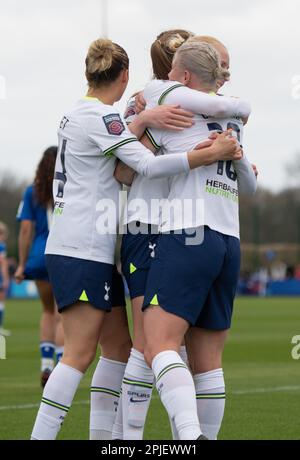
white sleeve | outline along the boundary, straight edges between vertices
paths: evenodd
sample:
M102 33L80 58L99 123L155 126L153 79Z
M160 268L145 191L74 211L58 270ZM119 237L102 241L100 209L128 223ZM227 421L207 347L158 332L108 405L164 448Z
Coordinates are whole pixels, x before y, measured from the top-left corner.
M257 188L257 180L254 172L252 166L245 156L240 160L232 162L237 175L238 185L238 189L241 194L246 194L251 195L255 193Z
M232 117L232 116L237 117L245 118L249 116L251 112L250 104L242 99L224 96L212 95L188 88L185 86L181 86L177 85L165 94L163 101L161 103L173 105L180 105L182 109L188 110L194 113L221 118Z
M104 156L108 156L113 155L115 150L120 146L137 141L137 138L129 130L122 116L112 107L112 112L105 115L101 114L97 114L89 119L87 127L87 133L90 141L98 146Z
M188 172L190 171L187 153L177 154L176 155L156 156L149 150L144 147L139 141L128 144L128 143L117 148L117 149L114 153L117 157L130 167L139 173L139 174L148 178L157 178L166 177Z

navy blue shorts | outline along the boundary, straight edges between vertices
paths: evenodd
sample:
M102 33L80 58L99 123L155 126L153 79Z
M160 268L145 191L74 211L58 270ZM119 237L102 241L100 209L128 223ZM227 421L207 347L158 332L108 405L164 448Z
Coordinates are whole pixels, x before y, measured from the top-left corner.
M194 326L211 330L225 330L230 328L233 309L233 303L236 292L240 268L240 242L237 238L225 235L205 227L203 244L194 245L186 245L187 234L163 234L159 236L158 245L155 258L153 260L149 271L143 309L145 309L150 305L159 305L166 311L181 317Z
M123 235L121 250L121 259L122 271L127 283L131 299L142 296L144 296L145 292L146 284L151 261L154 257L157 244L158 234L151 234L151 225L147 226L148 234L142 233L134 234L128 233Z
M123 280L115 265L69 257L58 255L46 255L46 263L55 298L57 303L59 312L79 301L87 301L94 307L101 310L110 311L113 306L126 306Z

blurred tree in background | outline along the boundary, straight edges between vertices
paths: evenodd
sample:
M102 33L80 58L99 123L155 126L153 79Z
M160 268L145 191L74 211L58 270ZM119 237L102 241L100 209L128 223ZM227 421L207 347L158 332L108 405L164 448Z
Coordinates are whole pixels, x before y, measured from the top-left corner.
M275 193L260 187L254 196L240 196L240 205L241 238L243 253L243 268L253 270L267 263L266 258L268 251L275 251L278 258L287 264L300 264L300 151L286 167L288 188ZM10 232L8 244L8 252L11 257L17 257L17 244L18 224L16 220L17 211L25 188L28 184L24 180L20 180L16 174L9 172L3 172L0 176L0 220L8 225Z
M28 183L23 180L20 180L16 174L8 171L3 171L0 175L0 220L4 222L9 228L8 251L8 255L11 257L17 257L17 244L18 224L16 220L16 215L24 190Z

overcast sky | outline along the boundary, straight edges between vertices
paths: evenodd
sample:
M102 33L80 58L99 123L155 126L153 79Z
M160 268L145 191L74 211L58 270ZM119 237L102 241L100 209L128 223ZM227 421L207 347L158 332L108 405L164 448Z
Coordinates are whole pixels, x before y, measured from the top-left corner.
M120 107L124 107L126 99L131 93L142 88L151 76L149 50L152 42L161 31L176 27L184 28L202 35L214 35L227 45L231 56L232 82L223 90L226 94L244 97L250 101L253 109L251 118L245 130L245 149L250 160L258 165L261 185L277 190L288 184L285 165L300 148L300 100L292 98L292 78L300 73L300 0L108 0L108 36L126 49L131 61L129 86ZM84 60L89 43L101 35L102 13L102 0L0 0L0 87L4 77L6 84L6 98L2 100L0 91L0 170L9 169L28 179L32 178L37 163L44 148L57 142L56 130L61 117L86 90L84 74Z

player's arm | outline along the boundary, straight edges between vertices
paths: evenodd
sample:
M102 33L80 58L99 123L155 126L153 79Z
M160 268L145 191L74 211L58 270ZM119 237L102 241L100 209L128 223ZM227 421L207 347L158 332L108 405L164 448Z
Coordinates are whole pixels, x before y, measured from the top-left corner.
M124 163L118 159L117 158L116 167L114 172L114 176L116 180L122 184L123 184L130 187L131 186L134 179L135 174L135 170L131 168Z
M176 86L174 89L170 88L169 92L161 99L160 103L175 105L179 105L183 109L190 111L194 113L203 114L210 116L222 118L234 116L239 117L243 119L249 117L251 110L250 104L242 99L231 97L212 95L191 89L185 86Z
M226 132L219 135L212 145L208 147L199 149L198 145L194 150L189 152L180 154L172 155L155 156L140 143L127 143L121 146L115 151L115 155L125 163L142 175L149 178L155 178L166 177L187 172L192 169L209 164L219 160L239 160L242 156L241 149L237 141Z
M142 175L149 178L155 178L166 177L186 172L197 167L205 165L208 158L212 159L220 155L222 159L229 159L233 160L241 158L241 149L235 138L229 136L229 132L222 133L210 147L199 150L195 149L189 152L173 155L167 155L155 156L151 151L147 149L126 129L126 125L119 113L115 112L100 117L96 116L90 117L87 129L87 133L88 139L99 147L103 156L114 155L130 167Z
M125 112L124 121L130 120L128 127L131 132L140 140L143 145L154 153L158 150L157 146L153 146L153 144L149 138L150 134L146 135L148 128L167 130L180 131L193 125L193 120L192 122L193 114L174 106L158 106L153 109L146 109L138 115L134 112L134 107L131 99ZM119 182L129 186L132 184L135 175L135 171L121 161L118 161L114 175Z
M21 282L24 278L24 271L32 241L34 226L33 221L29 220L22 220L21 223L18 241L18 247L19 263L16 271L14 277L17 282Z
M136 173L137 172L122 161L118 159L114 174L114 177L121 183L128 186L131 186L135 175ZM150 150L154 153L157 151L147 136L144 134L140 141L146 148Z
M3 284L4 290L7 290L9 285L9 272L8 261L6 255L6 253L2 253L1 255L0 253L0 259L1 271L3 279Z
M241 159L233 162L233 163L237 176L239 193L244 194L249 194L251 195L255 193L257 189L257 182L256 175L255 171L253 167L244 155Z
M183 109L178 105L164 105L142 111L130 124L129 127L130 131L139 139L144 135L146 128L175 131L180 131L193 125L193 113Z

